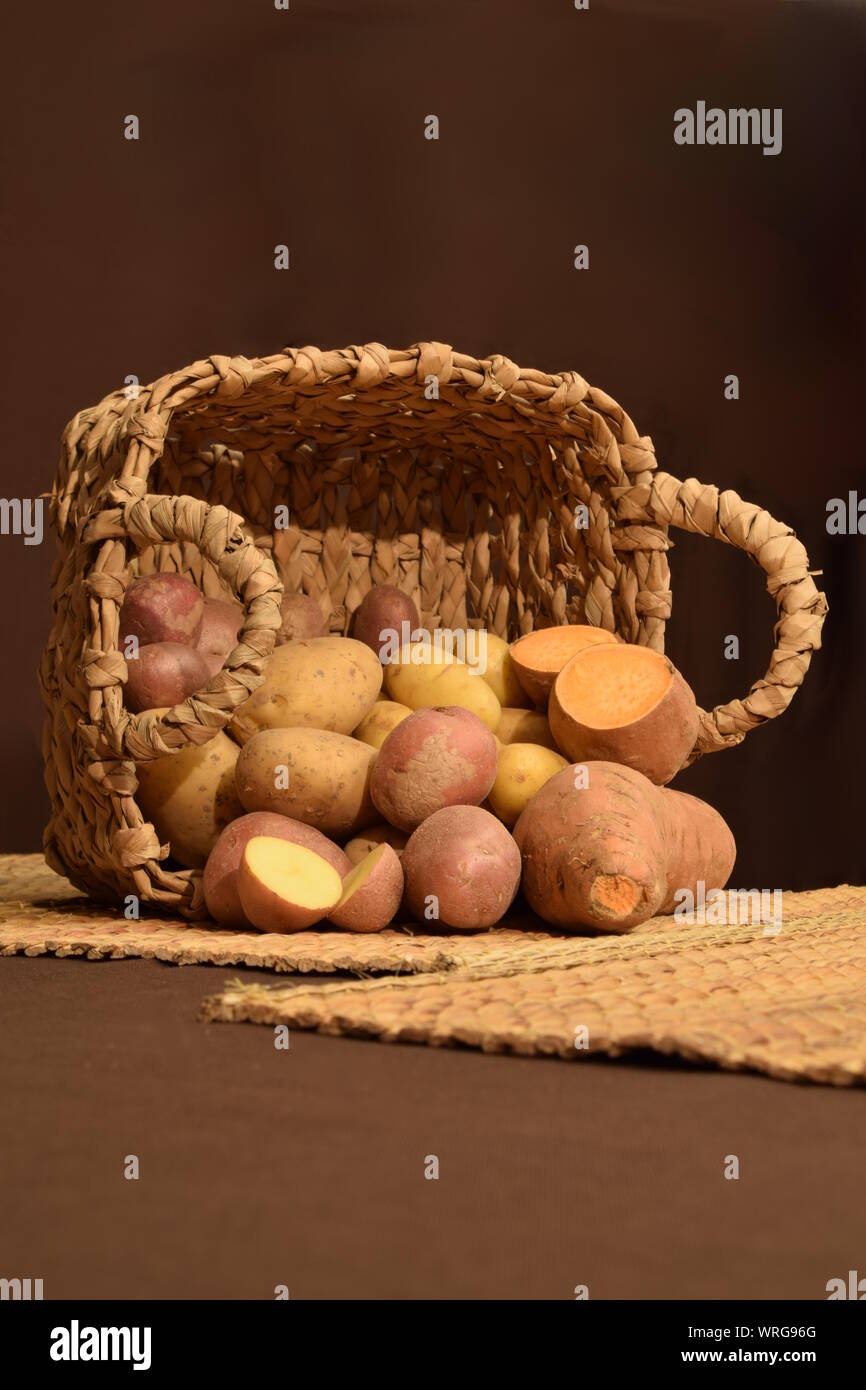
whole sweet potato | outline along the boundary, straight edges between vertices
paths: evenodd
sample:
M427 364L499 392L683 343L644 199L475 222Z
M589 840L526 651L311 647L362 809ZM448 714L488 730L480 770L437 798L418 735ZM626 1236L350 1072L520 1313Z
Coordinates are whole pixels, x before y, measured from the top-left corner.
M532 909L548 923L569 930L589 926L611 932L622 932L660 913L672 910L677 889L695 889L700 878L708 890L723 887L733 867L735 848L730 830L715 810L691 797L657 787L639 772L622 764L591 762L562 769L537 792L519 817L513 833L523 860L523 892Z

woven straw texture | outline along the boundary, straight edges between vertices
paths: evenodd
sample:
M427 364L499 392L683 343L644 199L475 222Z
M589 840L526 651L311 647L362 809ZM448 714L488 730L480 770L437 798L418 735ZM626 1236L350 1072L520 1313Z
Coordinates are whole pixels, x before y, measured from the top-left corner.
M866 888L849 887L784 894L781 931L769 936L761 925L687 927L669 918L655 918L627 936L576 937L518 928L454 935L391 931L360 936L334 931L308 931L287 937L197 928L182 921L123 922L76 894L35 856L0 857L0 954L85 956L89 959L144 957L179 964L203 963L264 968L277 972L379 976L361 981L271 988L237 981L205 1002L203 1016L214 1021L250 1021L402 1041L469 1045L489 1051L579 1059L593 1053L615 1056L645 1048L734 1069L753 1069L779 1078L841 1085L866 1082ZM586 1047L575 1047L576 1029L587 1029Z
M509 639L543 625L586 621L661 651L671 604L667 551L673 526L740 547L764 572L779 615L769 668L745 696L703 713L691 759L739 743L748 731L784 711L803 679L819 640L827 603L810 576L806 551L788 527L737 494L659 472L652 445L613 399L574 372L551 374L521 368L501 355L479 361L434 341L396 352L376 343L331 352L308 346L257 359L212 355L136 391L120 390L75 416L66 429L49 511L61 545L52 580L53 626L39 672L46 712L44 756L52 812L43 843L50 866L93 895L116 904L128 893L189 919L204 915L200 871L176 869L136 803L136 763L212 738L257 684L274 641L282 587L315 596L339 633L372 583L393 583L414 597L428 626L480 626ZM118 648L118 615L126 587L135 577L163 569L189 574L207 594L239 597L247 613L237 647L208 686L161 718L127 712L123 698L127 662ZM277 506L289 507L289 526L275 526Z
M540 949L531 963L475 965L452 974L290 988L233 982L223 993L204 1002L202 1016L207 1020L248 1021L396 1041L471 1046L486 1051L577 1059L593 1055L617 1056L643 1048L731 1069L759 1071L779 1079L846 1085L866 1083L866 889L845 887L786 896L780 934L766 936L760 927L670 929L670 920L659 919L642 936L577 942L571 963L565 966Z

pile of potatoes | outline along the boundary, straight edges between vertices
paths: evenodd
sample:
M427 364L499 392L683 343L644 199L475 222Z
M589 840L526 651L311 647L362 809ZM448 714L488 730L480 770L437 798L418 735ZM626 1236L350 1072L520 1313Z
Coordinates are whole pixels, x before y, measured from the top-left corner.
M623 931L672 906L678 888L724 887L736 854L728 826L709 805L665 788L694 745L699 715L692 691L666 657L583 624L543 629L510 644L491 634L452 634L450 643L423 629L412 598L389 586L375 586L352 615L351 637L329 636L327 618L312 598L293 594L283 600L282 625L261 686L236 710L228 728L206 743L138 766L138 802L176 862L201 869L208 912L220 926L289 933L323 921L348 931L375 932L396 921L460 930L488 928L503 919L521 889L529 907L556 928ZM189 578L165 573L139 580L129 588L120 615L121 648L128 654L127 705L160 713L205 685L234 647L243 615L239 605L203 598Z

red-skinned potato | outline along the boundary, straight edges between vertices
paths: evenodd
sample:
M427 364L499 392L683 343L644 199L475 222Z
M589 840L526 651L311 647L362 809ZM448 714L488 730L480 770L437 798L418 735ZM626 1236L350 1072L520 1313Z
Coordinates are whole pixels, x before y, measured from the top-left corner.
M295 819L269 812L253 812L238 817L223 830L208 858L203 877L203 889L206 906L211 915L221 926L244 929L251 925L243 910L237 887L237 875L244 849L252 838L260 836L282 839L308 848L321 856L343 877L351 871L352 863L342 849L313 827Z
M354 615L352 629L353 636L371 648L380 659L387 660L382 653L383 648L397 652L403 644L403 624L407 622L410 635L420 628L420 618L415 602L407 595L392 585L376 585L368 591Z
M165 572L144 577L133 582L126 591L119 617L119 644L122 652L127 637L134 636L140 645L167 642L173 642L194 645L199 638L204 614L204 598L190 578L174 573Z
M327 636L329 625L317 601L310 596L300 593L286 593L281 602L281 626L277 633L275 643L277 647L291 641Z
M263 932L289 933L303 930L324 918L340 899L342 892L342 881L339 874L327 861L310 849L292 842L268 836L250 838L244 849L237 875L237 887L243 911L252 926Z
M203 621L196 648L207 663L210 675L215 675L222 667L227 657L236 646L244 615L242 605L205 597Z
M329 914L329 920L341 929L364 933L382 930L392 921L400 906L403 894L404 880L399 858L388 844L382 842L349 871L343 881L343 892L339 903Z
M476 715L460 707L425 708L412 713L395 727L382 744L371 775L370 790L373 803L382 816L399 829L410 832L435 811L456 804L479 804L489 793L497 772L497 743L495 737Z
M127 660L127 678L125 690L125 705L131 712L140 712L157 707L171 707L183 701L206 685L211 677L212 671L204 655L192 647L173 642L161 642L139 647L137 658Z
M406 888L406 902L416 921L422 923L442 924L457 930L490 928L504 916L514 899L520 883L521 866L520 853L510 833L497 818L478 806L454 805L435 812L418 827L409 838L401 859Z

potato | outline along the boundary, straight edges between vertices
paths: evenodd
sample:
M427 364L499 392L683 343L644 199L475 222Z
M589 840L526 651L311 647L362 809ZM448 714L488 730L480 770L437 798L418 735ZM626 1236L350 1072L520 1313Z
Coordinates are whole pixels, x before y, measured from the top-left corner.
M452 707L420 709L397 725L382 745L371 776L370 788L373 803L388 822L405 831L412 831L428 816L445 806L457 804L478 804L487 796L496 774L497 754L495 738L481 721L467 709Z
M281 602L281 626L277 633L275 645L279 647L290 641L309 639L328 635L328 621L323 614L320 606L316 600L309 596L301 593L286 593Z
M355 638L370 647L382 662L392 659L420 627L420 618L415 602L407 595L392 585L376 585L368 591L353 617L352 633Z
M485 681L447 651L438 652L436 647L420 642L401 649L400 661L385 666L385 684L391 699L414 710L440 706L458 706L471 711L495 734L502 711L499 702Z
M401 861L405 879L407 904L418 923L440 923L457 930L487 928L499 921L511 905L519 887L521 868L520 854L512 837L499 820L478 806L448 806L436 812L421 824L410 837Z
M508 642L492 633L481 630L471 633L467 643L465 660L470 669L476 669L502 706L531 708L532 702L518 679L512 660Z
M237 887L237 874L246 844L256 835L288 840L312 850L332 865L342 879L351 869L353 861L334 843L310 825L288 817L269 812L254 812L237 817L223 830L208 857L203 876L203 889L206 906L212 917L224 927L247 928L251 925L243 910Z
M169 841L171 856L187 867L202 867L225 826L243 812L235 791L235 768L239 752L237 745L220 730L210 741L151 761L139 763L135 769L140 783L135 797L146 819L152 822L161 842ZM152 710L148 713L164 713L164 710Z
M497 738L502 745L517 743L534 743L558 752L546 715L541 711L521 708L503 707L496 733Z
M403 895L403 875L398 856L388 844L382 843L375 848L349 872L343 881L343 889L340 901L328 914L330 921L342 929L358 932L373 932L381 930L392 921L400 906Z
M133 712L141 712L158 706L170 708L205 686L211 678L211 669L206 658L192 647L173 642L161 642L138 647L138 657L127 659L127 678L124 696L126 707Z
M386 843L393 848L399 859L407 841L407 835L386 823L382 823L371 827L348 841L344 847L346 856L353 866L359 863L374 849L380 844Z
M244 610L240 604L225 602L217 599L205 598L203 621L196 648L206 661L210 675L215 675L222 667L226 659L237 644L239 634L244 618Z
M188 577L166 572L144 577L133 582L127 590L119 613L119 644L122 651L127 637L134 636L140 645L168 642L194 645L199 638L204 614L204 598L195 585Z
M327 835L343 838L375 823L378 817L370 797L370 772L377 755L370 746L336 732L307 728L265 730L254 735L242 748L237 762L236 781L238 797L246 811L274 811L313 825Z
M496 777L489 793L489 802L495 814L507 825L513 825L525 807L538 790L553 776L567 766L567 760L552 750L530 743L513 743L500 748Z
M345 735L353 732L375 703L382 684L381 664L367 646L352 639L328 636L304 640L294 640L276 649L267 661L264 682L236 711L229 731L242 744L261 730L302 727L326 730Z
M386 700L377 700L369 712L354 731L354 737L376 749L381 747L389 733L404 719L413 713L407 706Z
M250 839L243 851L237 877L238 892L244 913L252 925L262 931L283 933L303 930L321 919L339 902L342 892L342 881L339 874L327 861L305 846L273 837L261 836Z

